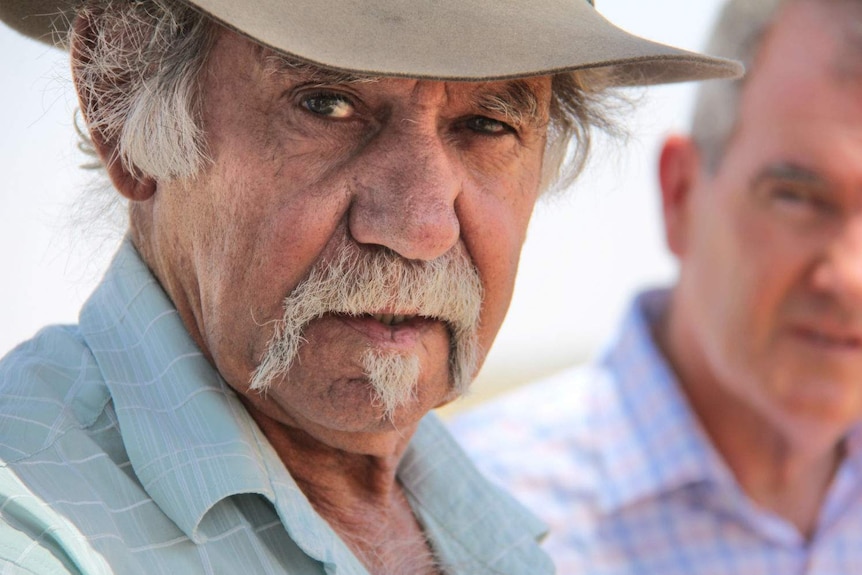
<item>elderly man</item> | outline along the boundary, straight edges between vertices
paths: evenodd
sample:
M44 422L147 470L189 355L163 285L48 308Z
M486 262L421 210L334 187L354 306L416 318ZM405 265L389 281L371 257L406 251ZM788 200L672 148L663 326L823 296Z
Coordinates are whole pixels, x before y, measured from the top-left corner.
M6 357L0 368L0 557L5 573L184 573L408 574L547 573L552 566L536 544L542 525L478 475L429 411L461 394L480 364L504 317L529 216L542 186L553 180L568 149L582 155L600 91L608 85L657 82L736 74L737 64L679 51L630 36L608 24L583 0L522 4L455 0L434 3L228 0L52 1L2 0L0 14L6 22L36 38L50 38L52 27L67 25L73 75L92 146L116 189L129 203L128 237L74 327L50 327Z
M456 427L484 466L552 524L548 546L563 573L622 574L845 574L862 572L862 148L862 4L857 0L730 0L718 24L710 50L746 61L749 70L745 81L706 83L700 93L692 136L667 139L659 165L667 243L680 262L679 279L672 289L641 294L602 360L591 367L562 374L460 421Z

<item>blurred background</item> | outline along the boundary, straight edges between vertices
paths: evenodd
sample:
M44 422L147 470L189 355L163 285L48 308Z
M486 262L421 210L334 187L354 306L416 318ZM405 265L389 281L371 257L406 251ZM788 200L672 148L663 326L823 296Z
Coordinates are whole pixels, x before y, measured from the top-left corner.
M587 170L570 190L537 206L524 249L514 298L506 322L470 396L447 409L447 413L464 408L501 391L590 358L612 332L630 297L640 289L669 282L675 274L674 262L664 247L655 167L662 138L673 131L687 129L695 85L678 85L626 91L634 106L622 112L631 136L625 141L599 139ZM75 323L80 306L100 278L121 236L111 225L80 218L78 208L94 187L95 174L78 167L88 159L77 149L73 117L76 106L65 53L23 38L0 24L0 129L0 313L0 356L48 323ZM700 50L719 7L719 0L596 0L597 9L611 21L636 34L688 49Z

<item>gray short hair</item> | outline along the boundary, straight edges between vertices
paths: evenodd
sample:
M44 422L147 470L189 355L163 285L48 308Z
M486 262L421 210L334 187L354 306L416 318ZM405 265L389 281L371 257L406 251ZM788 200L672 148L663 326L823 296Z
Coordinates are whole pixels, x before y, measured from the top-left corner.
M747 72L745 77L736 81L715 80L702 83L697 94L691 133L701 153L702 164L708 173L714 173L720 165L727 145L736 130L742 91L748 78L756 72L758 53L781 9L794 2L806 1L860 8L862 4L861 0L729 0L725 4L713 30L706 52L715 55L742 61L745 65ZM856 14L852 16L855 25L849 38L854 46L849 59L853 61L852 67L858 71L859 66L855 64L860 54L858 47L862 45L862 35L858 21L862 19Z
M202 97L199 80L219 28L211 19L178 0L86 0L78 13L89 25L89 36L72 34L71 42L80 56L73 61L75 80L86 106L83 112L89 130L116 147L116 156L108 161L118 161L137 178L171 179L191 177L198 172L207 160L205 135L201 127L200 108ZM616 126L603 106L608 85L613 84L607 72L595 70L559 74L554 77L549 131L543 178L543 188L561 188L571 182L581 170L589 152L593 127L616 134Z
M715 26L705 51L709 54L739 60L744 63L748 75L752 72L759 48L779 8L791 0L729 0L724 6ZM714 173L720 164L727 144L735 129L742 89L745 84L745 77L739 80L707 81L700 85L697 95L692 125L692 136L700 151L703 164L709 173Z

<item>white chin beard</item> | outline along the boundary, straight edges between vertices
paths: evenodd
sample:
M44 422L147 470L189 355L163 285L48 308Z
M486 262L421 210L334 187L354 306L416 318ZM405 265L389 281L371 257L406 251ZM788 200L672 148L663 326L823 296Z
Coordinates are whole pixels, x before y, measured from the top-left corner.
M383 407L383 418L391 420L396 410L416 400L420 368L419 358L413 354L401 354L393 352L383 352L370 348L365 351L362 357L363 368L374 393L373 405Z

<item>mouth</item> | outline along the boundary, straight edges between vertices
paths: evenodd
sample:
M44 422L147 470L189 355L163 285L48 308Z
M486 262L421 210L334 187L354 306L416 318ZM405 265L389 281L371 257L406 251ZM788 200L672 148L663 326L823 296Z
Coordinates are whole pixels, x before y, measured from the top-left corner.
M794 329L795 334L802 339L821 348L830 350L843 351L857 351L862 350L862 337L854 333L826 330L808 327L799 327Z
M448 334L448 327L445 321L436 318L410 313L368 313L360 315L332 314L334 318L364 336L370 342L375 345L396 349L408 349L416 345L425 335L437 330L442 326Z
M390 314L370 314L370 317L387 326L394 326L399 325L419 316L412 315Z

